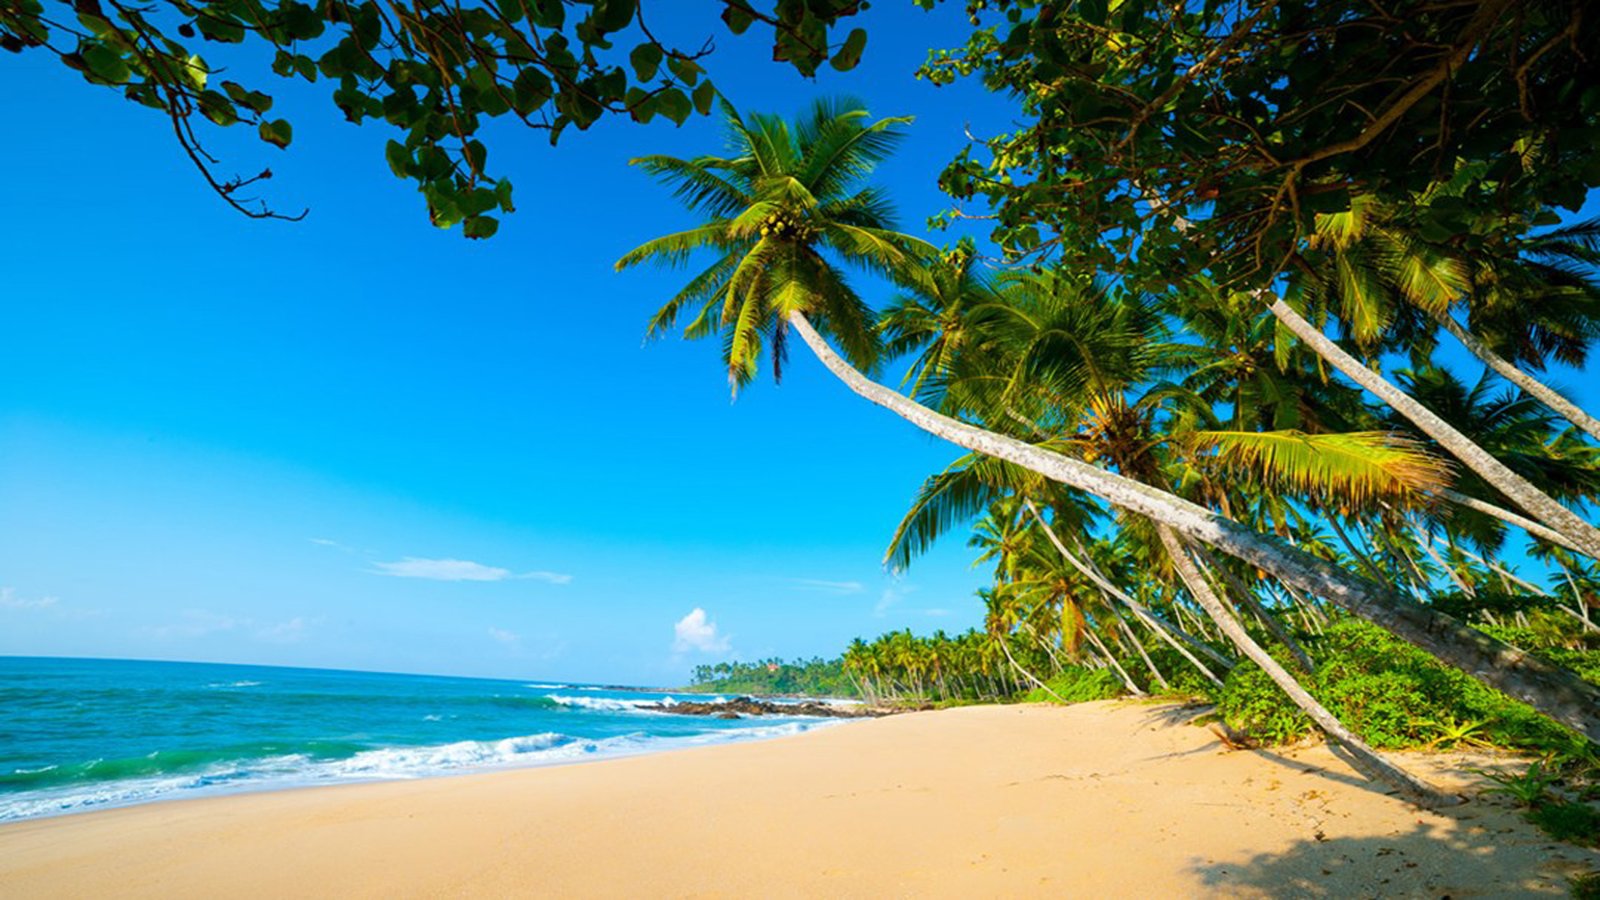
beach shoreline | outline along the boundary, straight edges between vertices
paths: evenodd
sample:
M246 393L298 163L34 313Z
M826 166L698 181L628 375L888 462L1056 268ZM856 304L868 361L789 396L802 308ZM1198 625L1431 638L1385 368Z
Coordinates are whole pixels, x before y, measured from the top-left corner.
M1349 896L1356 895L1563 896L1570 875L1600 867L1600 854L1551 842L1502 801L1482 799L1440 813L1417 810L1358 777L1323 746L1277 752L1225 750L1208 731L1188 724L1194 711L1168 705L1104 702L1071 706L977 706L901 715L770 740L715 745L584 763L442 777L186 799L0 824L0 893L8 897L83 896L729 896L1084 895ZM1478 779L1467 770L1496 761L1482 754L1406 755L1407 763L1445 787L1464 791Z

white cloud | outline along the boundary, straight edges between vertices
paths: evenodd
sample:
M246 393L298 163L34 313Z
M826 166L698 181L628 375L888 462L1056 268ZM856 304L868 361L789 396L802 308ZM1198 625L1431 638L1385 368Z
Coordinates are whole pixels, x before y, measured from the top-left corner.
M18 596L12 587L0 587L0 609L22 611L50 609L59 603L59 598L52 596L46 596L35 598L25 598Z
M907 595L915 591L914 587L906 585L891 584L883 589L877 602L872 609L872 616L881 618L885 616L890 608L896 605Z
M502 644L509 646L514 646L520 644L521 638L517 633L498 627L490 627L488 630L489 637Z
M275 643L297 643L305 637L310 628L323 621L322 617L312 618L297 616L281 622L263 623L253 618L232 616L203 609L187 609L182 612L178 621L165 624L137 628L136 633L144 637L159 640L192 640L223 633L241 633L260 641Z
M790 579L793 584L802 589L817 591L833 594L842 595L862 593L866 588L860 581L834 581L804 578Z
M373 573L390 576L454 582L461 581L494 582L516 579L527 579L562 585L571 583L573 575L549 571L535 571L523 573L515 573L508 569L467 560L405 557L400 560L391 562L374 562Z
M952 615L952 611L945 608L928 608L921 610L922 614L929 617L944 617Z
M702 608L697 607L673 625L675 637L673 645L674 652L683 653L691 650L704 653L725 652L729 647L729 636L719 635L717 625L709 620L707 614Z
M259 629L256 633L257 638L268 641L282 643L294 643L302 639L311 623L303 617L297 616L289 620Z
M235 618L200 609L192 609L183 611L181 621L159 626L150 626L140 629L141 634L159 639L192 639L215 633L229 631L251 624L249 620Z
M517 578L543 581L550 584L561 585L569 584L574 578L571 574L546 571L532 571L513 576Z

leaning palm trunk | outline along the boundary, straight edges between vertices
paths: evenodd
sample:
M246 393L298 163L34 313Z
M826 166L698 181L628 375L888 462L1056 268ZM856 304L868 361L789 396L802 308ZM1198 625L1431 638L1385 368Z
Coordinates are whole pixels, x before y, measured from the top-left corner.
M1556 531L1496 505L1450 490L1440 491L1440 496L1453 503L1495 518L1522 529L1536 537L1580 553L1584 552L1577 542Z
M1047 685L1018 663L1009 650L1007 636L1003 635L999 639L1001 648L1007 660L1014 669L1035 685L1063 704L1068 703Z
M1369 776L1392 786L1409 799L1425 807L1451 806L1455 799L1433 788L1396 766L1374 750L1347 728L1300 685L1289 672L1254 641L1212 590L1182 540L1171 528L1157 523L1158 535L1174 567L1190 594L1243 653L1260 667L1273 681L1321 730L1348 750L1359 769Z
M1135 682L1110 650L1086 623L1084 630L1085 635L1113 669L1129 692L1135 696L1145 696L1146 692Z
M1557 391L1493 352L1490 348L1460 325L1447 311L1434 314L1435 320L1485 365L1594 438L1600 441L1600 422Z
M1264 290L1259 293L1262 299L1270 299L1269 309L1277 319L1321 358L1391 407L1532 517L1575 542L1579 551L1600 560L1600 531L1491 455L1437 415L1341 348L1275 294Z
M1167 626L1159 617L1112 584L1091 566L1080 560L1068 550L1043 518L1036 505L1029 499L1024 499L1025 504L1060 555L1071 565L1110 597L1121 601L1149 628L1192 664L1212 682L1220 687L1224 682L1206 666L1197 659L1172 632L1175 631L1201 651L1209 653L1223 668L1233 665L1210 648L1180 630Z
M1114 606L1108 606L1116 620L1120 634L1123 638L1130 642L1152 677L1152 683L1165 692L1171 692L1171 685L1147 653L1142 642L1123 616Z
M1144 516L1255 565L1286 583L1327 600L1391 632L1488 685L1524 701L1550 717L1600 742L1600 688L1559 667L1552 666L1421 604L1181 498L1095 466L947 417L867 378L837 355L801 312L795 310L786 319L821 362L857 395L956 445L1017 464L1057 482L1081 489L1115 506Z
M1196 549L1201 556L1201 566L1219 575L1234 596L1238 597L1238 603L1250 611L1274 638L1286 648L1298 668L1306 674L1314 674L1316 667L1314 661L1282 623L1258 601L1251 589L1242 582L1202 546Z

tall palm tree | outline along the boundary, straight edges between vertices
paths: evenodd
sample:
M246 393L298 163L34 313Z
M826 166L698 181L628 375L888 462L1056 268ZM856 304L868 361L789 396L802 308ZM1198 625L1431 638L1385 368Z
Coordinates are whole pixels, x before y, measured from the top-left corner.
M853 365L868 372L876 366L880 345L874 313L853 290L838 262L876 273L909 277L916 262L936 252L929 244L893 230L893 207L882 190L858 182L898 144L907 118L888 118L870 122L859 101L819 101L793 127L779 116L752 115L748 122L729 104L722 105L735 156L686 159L664 156L641 157L632 163L671 185L689 210L709 217L704 224L644 243L617 261L618 271L647 261L681 264L696 250L713 250L716 260L657 312L648 329L652 336L670 330L684 309L698 306L684 333L691 338L721 334L730 383L735 393L755 376L764 345L770 345L774 375L781 378L789 316L800 315L837 342Z
M623 257L619 269L651 259L680 264L696 249L710 249L718 258L669 301L651 324L654 332L671 326L681 308L699 303L700 310L684 331L692 336L722 335L725 361L735 388L753 376L763 339L776 345L774 359L780 361L787 332L793 330L826 368L859 396L958 446L1011 462L1245 560L1290 586L1339 605L1574 728L1600 740L1600 689L1563 669L1546 664L1430 608L1174 494L1078 459L934 410L871 380L866 373L877 361L878 340L869 311L829 258L887 274L901 273L928 254L927 244L889 230L888 203L878 191L855 187L893 144L895 119L868 123L860 106L822 104L795 129L772 117L752 117L748 124L730 109L726 110L737 155L693 160L651 156L640 163L675 187L683 200L710 220L699 227L650 242ZM833 334L849 361L832 348L823 332Z

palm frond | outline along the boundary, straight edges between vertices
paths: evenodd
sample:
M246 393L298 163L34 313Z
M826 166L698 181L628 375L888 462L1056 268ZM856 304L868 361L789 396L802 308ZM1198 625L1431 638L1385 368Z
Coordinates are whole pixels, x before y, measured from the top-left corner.
M727 246L728 224L725 220L716 220L705 225L653 239L631 250L615 263L615 270L620 271L647 262L654 262L672 267L685 264L694 251L706 248L721 248Z
M648 338L655 338L672 328L682 308L688 304L712 299L726 287L727 278L734 270L740 257L737 253L730 253L721 258L711 266L696 276L650 319L646 333Z
M1443 460L1425 451L1420 443L1390 432L1358 432L1311 434L1292 430L1268 432L1198 431L1186 436L1195 450L1215 450L1220 466L1257 479L1263 484L1326 503L1365 507L1382 499L1416 505L1450 484L1451 470Z
M730 166L731 161L710 157L688 160L662 155L651 155L630 160L630 165L639 166L647 173L672 187L675 196L692 211L703 212L717 218L727 218L733 216L749 202L750 198L736 185L716 174L712 169Z

